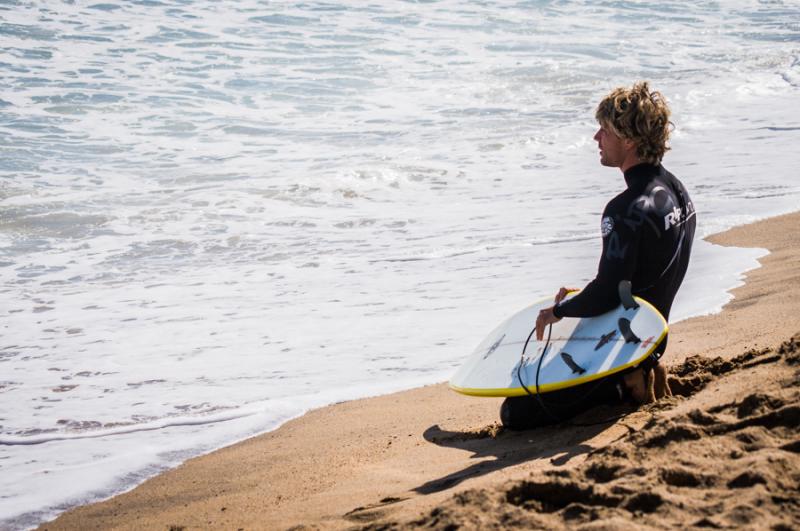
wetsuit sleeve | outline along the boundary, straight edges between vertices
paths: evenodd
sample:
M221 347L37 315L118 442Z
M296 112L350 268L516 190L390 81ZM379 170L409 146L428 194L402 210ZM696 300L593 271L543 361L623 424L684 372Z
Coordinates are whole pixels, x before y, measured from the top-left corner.
M554 316L559 317L594 317L615 308L620 302L618 290L620 280L631 280L636 267L642 229L642 224L624 216L613 207L613 200L605 209L602 222L603 247L596 277L580 292L573 298L563 301L554 308Z

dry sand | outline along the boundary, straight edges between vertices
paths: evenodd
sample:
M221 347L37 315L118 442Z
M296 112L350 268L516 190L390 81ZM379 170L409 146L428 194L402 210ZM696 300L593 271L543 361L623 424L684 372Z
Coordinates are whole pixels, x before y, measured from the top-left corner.
M720 314L688 320L673 326L666 360L677 396L636 410L613 424L586 427L560 426L516 434L497 427L498 399L469 398L452 392L442 384L385 396L339 404L311 412L277 430L186 462L125 494L66 513L42 529L289 529L393 528L421 526L437 529L522 527L611 529L683 527L800 529L800 335L800 212L737 228L711 238L716 244L766 247L771 251ZM593 415L606 417L615 411L597 409Z

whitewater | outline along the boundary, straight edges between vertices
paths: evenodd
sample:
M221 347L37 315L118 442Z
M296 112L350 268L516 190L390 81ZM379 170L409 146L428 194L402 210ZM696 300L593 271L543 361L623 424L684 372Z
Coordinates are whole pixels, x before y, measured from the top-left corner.
M606 202L625 186L620 171L599 166L593 108L610 89L646 79L670 101L675 129L664 165L687 185L698 213L698 238L686 282L673 310L672 321L720 310L766 250L716 247L699 238L728 228L799 208L800 3L787 1L665 2L613 1L495 1L257 2L76 0L67 2L0 2L0 528L30 528L71 507L107 497L194 456L275 428L311 408L447 380L461 361L502 319L564 285L579 286L593 278L600 248L600 214Z

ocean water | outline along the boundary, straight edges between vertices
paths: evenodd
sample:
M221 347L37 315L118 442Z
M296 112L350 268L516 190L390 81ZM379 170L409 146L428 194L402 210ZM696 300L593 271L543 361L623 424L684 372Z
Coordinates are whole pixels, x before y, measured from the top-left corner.
M594 136L594 105L612 88L646 78L670 100L676 127L665 165L688 185L698 211L699 237L799 207L797 172L800 132L800 3L787 1L663 2L615 1L436 1L316 2L102 0L53 2L0 1L0 528L29 528L70 507L121 492L189 457L274 428L312 407L446 380L483 336L506 316L564 285L581 285L593 277L600 245L599 216L606 201L625 186L618 170L600 167ZM689 274L671 320L719 310L765 250L724 248L698 240Z

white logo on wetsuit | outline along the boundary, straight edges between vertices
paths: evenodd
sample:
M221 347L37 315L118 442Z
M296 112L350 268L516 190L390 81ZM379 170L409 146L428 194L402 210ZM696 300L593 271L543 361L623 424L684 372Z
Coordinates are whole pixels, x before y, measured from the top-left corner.
M672 211L667 213L664 217L664 229L667 230L672 226L680 225L681 224L694 215L694 208L692 203L690 200L686 206L685 210L680 207L675 206Z
M664 229L667 230L672 226L676 225L681 222L682 218L682 209L676 206L675 206L671 212L667 213L664 217Z
M603 238L607 237L613 230L614 226L614 222L612 218L607 216L602 219L601 224L601 233Z

